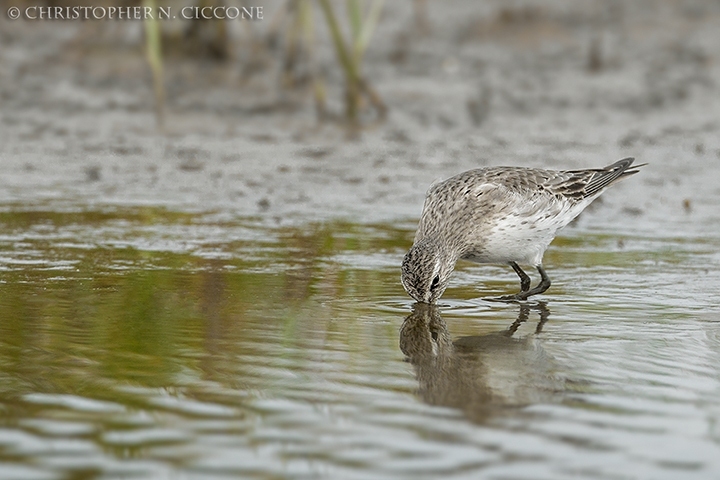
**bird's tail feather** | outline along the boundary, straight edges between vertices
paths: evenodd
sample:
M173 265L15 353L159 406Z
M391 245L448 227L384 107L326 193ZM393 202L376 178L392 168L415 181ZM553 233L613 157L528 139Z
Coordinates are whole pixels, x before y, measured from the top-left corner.
M585 189L586 196L592 196L617 181L628 176L638 173L639 168L648 164L643 164L632 166L635 159L630 157L618 161L602 169L597 170L595 174L588 183Z

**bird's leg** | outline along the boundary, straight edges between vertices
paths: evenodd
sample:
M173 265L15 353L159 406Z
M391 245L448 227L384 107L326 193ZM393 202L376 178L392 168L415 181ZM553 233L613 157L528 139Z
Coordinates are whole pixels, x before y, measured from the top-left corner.
M525 300L529 297L535 295L540 294L544 292L551 286L551 282L549 278L542 265L538 265L537 269L541 276L541 282L535 287L529 290L518 293L515 298L519 300Z
M541 276L541 281L537 286L531 289L530 288L531 278L514 262L509 263L520 277L521 281L521 292L514 295L510 295L493 298L489 298L486 300L493 301L512 302L522 300L526 300L531 296L545 292L550 287L551 282L542 265L538 265L537 269Z
M514 270L520 278L521 286L521 292L526 292L530 290L531 282L530 278L522 269L516 262L510 262L510 265Z
M515 301L521 299L521 295L530 290L531 283L531 279L526 273L516 262L513 261L508 263L517 274L520 278L521 292L514 295L510 295L502 296L491 300L498 301Z

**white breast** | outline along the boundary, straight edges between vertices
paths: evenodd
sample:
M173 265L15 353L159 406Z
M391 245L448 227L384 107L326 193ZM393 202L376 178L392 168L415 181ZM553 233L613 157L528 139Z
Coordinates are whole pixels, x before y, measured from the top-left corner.
M559 200L555 200L537 208L509 212L505 215L493 219L493 225L489 228L478 229L478 235L482 235L481 242L482 248L465 258L478 263L508 263L513 261L518 263L537 266L541 264L544 253L555 236L558 230L565 226L577 216L591 201L584 201L575 203Z

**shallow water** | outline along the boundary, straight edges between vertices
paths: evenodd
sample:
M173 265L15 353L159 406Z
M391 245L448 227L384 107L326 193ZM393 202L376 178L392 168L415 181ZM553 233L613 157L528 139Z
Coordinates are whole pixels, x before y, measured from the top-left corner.
M332 122L317 124L308 80L315 66L296 64L297 88L287 89L285 37L277 37L280 2L265 2L268 21L236 26L231 57L224 65L167 55L167 116L164 134L155 129L152 92L138 22L23 22L0 16L0 408L0 480L59 479L440 479L720 479L720 306L720 142L720 2L561 2L428 2L429 29L417 28L418 2L387 2L364 61L363 73L390 108L387 120L350 135ZM482 298L516 292L520 283L510 268L460 264L438 310L415 308L399 283L399 263L410 242L428 185L470 168L494 164L567 169L599 167L630 155L647 164L639 175L612 188L557 238L544 258L554 284L545 296L526 305L487 302ZM327 88L329 119L343 112L344 80L321 21L311 56Z
M64 208L6 205L0 213L0 479L172 478L669 478L710 478L720 470L720 338L717 295L720 238L703 233L713 225L662 237L577 227L566 229L549 250L545 260L554 285L541 301L522 305L487 302L481 298L515 291L519 285L510 268L461 264L439 310L414 307L399 285L398 265L412 237L413 223L361 225L339 222L276 226L257 218L233 218L229 215L180 213L153 207Z

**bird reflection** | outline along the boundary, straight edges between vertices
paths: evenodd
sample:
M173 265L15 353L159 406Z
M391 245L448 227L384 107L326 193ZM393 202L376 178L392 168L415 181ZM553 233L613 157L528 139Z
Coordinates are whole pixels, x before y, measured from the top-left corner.
M436 306L418 303L414 305L412 313L404 320L400 333L400 348L414 367L419 384L419 395L426 403L462 409L470 419L480 422L506 411L529 405L555 401L563 389L563 382L554 372L552 360L538 344L536 334L520 338L513 337L521 324L528 321L531 311L538 311L540 318L534 333L539 333L551 313L544 302L533 305L521 304L517 319L506 330L486 335L462 337L453 342L445 322Z

